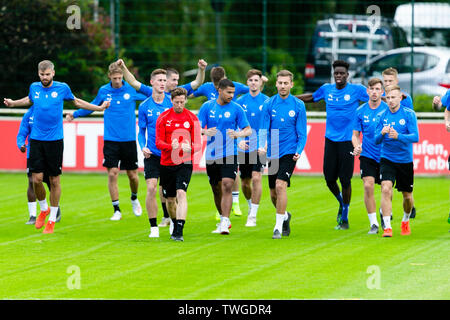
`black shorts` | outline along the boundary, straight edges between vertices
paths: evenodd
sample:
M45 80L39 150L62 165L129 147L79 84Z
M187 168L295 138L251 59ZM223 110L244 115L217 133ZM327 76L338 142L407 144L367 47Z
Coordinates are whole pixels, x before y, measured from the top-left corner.
M252 152L238 152L238 158L239 170L241 179L246 179L252 177L252 172L262 172L264 169L265 159L261 159L256 150ZM262 160L264 163L263 165Z
M159 179L161 171L161 166L160 162L161 160L160 156L152 155L148 158L144 158L144 170L145 180L153 178Z
M218 159L214 161L207 161L206 166L206 172L208 176L210 185L215 185L219 183L223 178L230 178L234 180L236 179L238 168L237 156L230 156L230 157Z
M50 176L58 176L62 173L62 169L63 155L64 145L63 140L49 141L45 141L30 139L29 172L34 173L42 173L46 172Z
M390 180L399 192L413 192L414 175L414 171L413 162L407 163L395 163L384 158L381 158L380 163L380 180L383 181Z
M448 167L450 171L450 156L449 154L448 163Z
M184 190L186 193L192 174L193 168L192 164L183 163L175 166L167 166L161 165L161 173L160 184L162 187L164 197L176 197L177 190Z
M268 174L269 188L274 189L276 185L276 181L277 179L285 181L288 183L288 188L290 185L290 179L292 175L296 165L296 161L292 159L295 154L287 154L278 159L270 159L268 166Z
M46 171L45 173L44 171L43 178L43 182L46 183L50 190L50 183L49 176ZM32 176L32 172L30 172L30 169L29 158L27 158L27 176L30 177Z
M341 184L349 184L353 175L354 165L354 157L351 153L354 149L351 141L335 142L325 137L324 159L323 166L324 176L326 181L330 181L334 182L339 178Z
M138 167L137 148L136 141L127 141L123 142L113 141L108 141L104 141L103 154L104 155L103 166L107 168L120 168L120 170L136 170Z
M380 184L381 183L380 178L380 164L374 160L373 159L362 156L360 156L360 166L361 178L368 177L373 177L375 178L375 182L376 184Z

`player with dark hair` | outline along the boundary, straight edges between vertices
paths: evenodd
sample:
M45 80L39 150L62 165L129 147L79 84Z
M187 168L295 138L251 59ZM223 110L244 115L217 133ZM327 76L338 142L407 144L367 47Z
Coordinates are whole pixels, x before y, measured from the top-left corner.
M186 194L192 173L193 168L194 156L199 155L202 147L200 125L196 116L184 107L187 100L187 91L183 88L176 88L171 91L171 99L173 107L162 113L158 118L156 124L156 147L161 150L161 178L160 182L163 190L163 195L167 199L168 209L172 217L175 217L174 229L172 233L171 238L176 241L184 241L183 236L183 231L186 219L187 211L187 201Z
M377 126L377 114L388 108L387 104L380 99L384 91L382 81L377 78L373 78L368 81L367 92L371 100L357 108L353 128L352 144L354 148L353 152L354 156L359 156L361 177L364 185L364 202L367 210L370 226L369 234L377 234L379 230L379 225L377 220L376 207L376 202L374 196L374 190L375 184L380 184L380 146L375 144L375 130ZM363 135L363 140L362 145L360 138L361 132ZM381 223L384 224L382 217Z
M333 70L334 84L325 84L312 94L304 94L296 96L305 102L316 102L324 99L326 106L326 126L324 156L323 169L326 182L328 187L339 203L339 209L337 218L338 224L336 229L344 230L349 228L348 217L352 190L351 187L351 180L353 173L354 165L353 146L351 141L353 132L352 127L356 109L360 102L367 102L369 99L365 86L358 84L347 83L349 66L347 62L340 60L333 61ZM338 177L340 181L342 189L342 194L337 183Z
M29 161L29 170L32 174L34 192L39 202L41 211L36 220L35 226L38 230L44 226L47 215L50 215L43 233L53 233L57 215L61 193L60 176L62 172L62 161L64 144L63 139L64 135L63 128L63 101L73 101L76 107L97 111L103 111L110 105L109 101L103 102L101 106L94 105L75 97L66 83L54 81L55 71L53 62L44 59L38 65L38 74L41 82L31 83L28 96L19 100L4 99L4 104L8 107L28 107L33 105L33 129L29 137L30 156ZM50 208L46 200L46 191L43 185L44 172L48 173L51 187L50 192Z
M91 103L99 105L104 101L111 101L111 106L104 112L104 142L103 153L104 157L103 166L107 169L108 177L108 187L113 209L113 214L110 221L118 221L122 219L122 214L119 203L119 198L118 179L120 170L126 171L130 186L132 210L135 216L139 217L142 213L142 208L137 197L139 182L137 170L138 166L136 135L136 101L146 100L146 96L137 92L136 90L123 80L123 72L116 62L109 64L108 71L109 83L102 86L99 90L96 97ZM91 115L92 111L78 110L66 115L66 119L71 121L75 118Z
M233 82L227 79L222 79L218 84L218 95L217 99L207 101L201 106L198 116L201 126L203 134L208 136L206 152L206 170L213 193L216 207L221 214L220 222L213 233L229 234L229 228L231 225L229 217L232 205L232 190L238 167L237 158L237 138L249 136L252 132L251 128L244 112L241 106L232 100L235 95L235 86Z
M399 86L390 86L386 88L386 98L389 108L378 114L377 119L377 127L375 133L375 140L376 144L381 144L380 159L381 201L382 212L385 226L384 230L383 237L392 237L391 217L392 205L392 190L395 184L396 189L403 193L403 207L404 213L401 225L401 235L409 235L411 232L409 222L410 215L413 207L413 200L412 196L414 180L413 149L413 143L419 142L419 135L416 115L412 109L399 106L402 99L402 94Z
M263 113L262 108L264 103L268 98L265 94L261 93L261 88L263 83L262 78L262 72L256 69L252 69L247 72L247 85L249 88L249 93L243 95L236 100L241 105L246 115L252 130L251 136L245 138L238 142L238 155L239 171L242 184L242 191L248 203L248 215L246 224L247 228L256 226L256 219L262 192L262 173L264 169L265 157L261 157L258 153L259 145L258 133L262 123L261 119Z
M265 101L263 108L263 120L262 129L268 130L267 136L261 132L261 151L264 152L267 144L268 158L270 159L268 168L269 172L269 184L271 200L276 210L276 222L273 232L272 239L281 239L281 236L290 236L290 226L291 214L286 211L287 207L287 189L290 185L290 179L295 168L296 163L304 149L307 137L307 124L305 104L300 100L290 94L293 84L293 74L287 70L281 70L277 75L276 85L278 94Z

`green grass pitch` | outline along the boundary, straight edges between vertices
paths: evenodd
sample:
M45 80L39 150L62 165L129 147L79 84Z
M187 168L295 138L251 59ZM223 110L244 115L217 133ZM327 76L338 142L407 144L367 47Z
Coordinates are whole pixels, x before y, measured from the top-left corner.
M62 221L56 225L54 234L46 235L25 223L28 217L26 194L27 179L24 173L0 173L0 299L7 299L446 299L450 299L449 266L449 192L450 180L446 178L416 178L414 194L418 215L411 223L412 235L400 236L400 226L402 213L400 192L394 194L393 238L368 235L369 225L363 199L362 180L356 176L352 179L353 193L349 216L350 230L334 230L338 203L328 190L322 177L293 177L288 193L288 209L292 214L290 237L279 240L271 240L275 217L275 211L270 201L266 176L263 180L263 193L256 228L245 228L247 205L241 191L242 217L232 217L232 228L229 236L210 233L215 227L213 197L205 174L197 174L192 177L188 192L188 215L183 243L170 241L168 228L160 228L160 239L148 239L149 225L145 210L139 219L131 213L130 193L126 176L122 173L119 179L120 201L124 219L116 223L109 220L113 212L109 197L106 174L62 174ZM139 198L143 208L145 203L145 182L141 172ZM377 188L376 197L378 206L381 192ZM159 208L158 223L162 215Z

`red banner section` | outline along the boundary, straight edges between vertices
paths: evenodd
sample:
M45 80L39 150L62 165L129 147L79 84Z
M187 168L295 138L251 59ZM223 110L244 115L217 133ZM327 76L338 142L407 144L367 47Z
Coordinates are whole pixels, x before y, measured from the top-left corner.
M64 152L63 171L105 171L102 166L103 156L103 121L75 121L70 123L64 122ZM447 161L450 148L450 133L446 132L443 123L419 123L420 141L413 146L415 174L440 175L445 175L449 174ZM305 149L297 163L295 173L322 174L325 125L325 121L308 122L308 135ZM0 120L0 129L2 144L2 155L0 159L0 170L24 170L26 166L26 155L20 152L16 144L16 137L21 120ZM194 172L205 171L205 161L204 154L199 164L194 165ZM143 169L143 159L142 152L138 152L139 167ZM355 173L359 172L359 160L355 159ZM203 142L203 150L206 145L206 137Z

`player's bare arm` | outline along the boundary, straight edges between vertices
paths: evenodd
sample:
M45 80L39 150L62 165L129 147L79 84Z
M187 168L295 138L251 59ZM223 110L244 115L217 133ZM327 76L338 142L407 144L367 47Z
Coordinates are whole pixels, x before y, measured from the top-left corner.
M29 107L33 104L29 98L28 96L18 100L13 100L8 98L4 98L4 105L7 107Z
M135 77L128 69L126 66L125 62L121 59L117 60L117 65L122 69L125 81L131 85L136 91L139 91L141 87L141 82L137 81Z
M195 90L202 85L205 79L205 71L207 66L207 62L205 60L201 59L198 62L198 68L197 75L195 80L191 82L191 86L193 90Z
M303 94L294 96L306 103L309 102L314 102L313 98L313 94L311 93L305 93Z
M110 101L103 101L103 102L100 106L96 105L75 97L75 98L73 101L74 105L78 108L95 111L103 111L110 106Z

